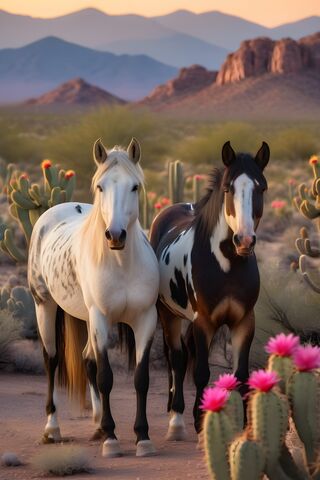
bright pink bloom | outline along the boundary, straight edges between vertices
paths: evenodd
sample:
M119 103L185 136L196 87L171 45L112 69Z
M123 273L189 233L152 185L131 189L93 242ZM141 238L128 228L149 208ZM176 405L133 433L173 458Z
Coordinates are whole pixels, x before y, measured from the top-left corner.
M161 202L158 202L154 204L154 208L158 210L159 210L163 207L162 206Z
M44 160L41 164L41 166L43 169L47 169L51 167L52 166L52 162L49 160Z
M315 369L320 368L320 348L316 346L306 345L308 346L300 346L296 351L294 355L294 361L296 366L299 371L310 371Z
M20 176L20 178L24 179L28 179L29 178L27 173L22 173Z
M218 380L214 382L214 385L219 388L229 391L235 390L240 383L235 376L236 375L230 374L221 374L218 379Z
M73 170L68 170L67 172L66 170L65 177L66 179L70 179L71 178L75 175L75 171Z
M263 392L267 392L273 388L280 380L278 377L276 372L270 371L266 371L261 369L256 371L252 372L249 378L248 383L251 389L258 390Z
M195 177L194 178L197 180L204 180L205 177L203 176L205 175L197 174L193 176Z
M214 412L218 412L223 409L229 397L230 393L225 389L220 388L216 387L210 388L211 387L204 389L202 400L200 407L200 409Z
M284 333L280 333L274 337L270 338L265 348L267 353L276 355L282 357L289 357L293 355L299 345L299 337L292 334L285 335Z
M282 200L274 200L273 202L272 200L271 207L274 209L283 209L286 205L286 201Z

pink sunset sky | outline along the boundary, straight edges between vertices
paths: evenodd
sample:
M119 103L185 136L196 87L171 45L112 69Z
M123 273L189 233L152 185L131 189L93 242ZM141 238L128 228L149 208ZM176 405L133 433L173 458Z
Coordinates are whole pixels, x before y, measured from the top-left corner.
M0 8L13 13L41 17L52 17L62 15L85 8L94 7L112 15L132 13L148 16L161 15L180 9L186 9L198 13L207 11L218 10L222 12L239 16L266 26L272 27L283 23L297 20L312 15L320 15L320 0L314 0L209 0L163 0L159 1L151 0L57 0L0 0Z

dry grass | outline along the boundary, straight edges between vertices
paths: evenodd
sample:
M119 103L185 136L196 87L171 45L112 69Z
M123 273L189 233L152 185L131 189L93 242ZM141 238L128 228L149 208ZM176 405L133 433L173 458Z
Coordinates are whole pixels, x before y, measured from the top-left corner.
M22 325L20 321L13 318L11 314L6 310L0 310L0 369L6 367L12 363L11 352L11 347L13 343L18 340L21 336L22 329Z
M76 446L52 445L33 458L32 464L35 469L43 474L48 475L66 476L81 473L90 473L89 464L89 457L85 449Z

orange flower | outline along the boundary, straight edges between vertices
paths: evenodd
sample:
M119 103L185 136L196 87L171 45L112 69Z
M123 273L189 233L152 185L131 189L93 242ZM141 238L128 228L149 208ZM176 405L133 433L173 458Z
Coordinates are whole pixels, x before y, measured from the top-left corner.
M154 208L157 210L160 210L162 208L162 204L159 202L158 202L154 204Z
M314 165L318 163L318 156L314 155L312 155L309 160L309 164L312 165Z
M48 169L51 168L52 164L53 163L49 160L45 160L41 163L41 167L44 169Z
M65 177L66 179L70 179L71 178L75 175L75 171L73 170L68 170L67 172L66 170Z
M170 199L167 197L163 197L161 200L161 204L165 206L168 205L172 204L171 203Z

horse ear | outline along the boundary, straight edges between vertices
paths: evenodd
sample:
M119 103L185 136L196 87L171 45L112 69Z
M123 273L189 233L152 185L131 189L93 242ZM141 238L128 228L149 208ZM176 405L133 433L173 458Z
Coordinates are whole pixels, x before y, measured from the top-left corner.
M135 164L139 162L141 157L141 149L139 141L134 137L133 137L127 149L127 152L130 160Z
M95 141L93 149L93 155L95 163L99 166L100 164L104 163L107 158L107 153L106 149L103 144L100 138Z
M270 150L268 144L265 142L263 142L261 147L257 153L255 159L255 161L261 170L263 171L267 164L268 164L270 156Z
M235 152L231 146L230 141L228 141L223 145L222 152L222 159L225 166L228 167L231 165L236 158Z

